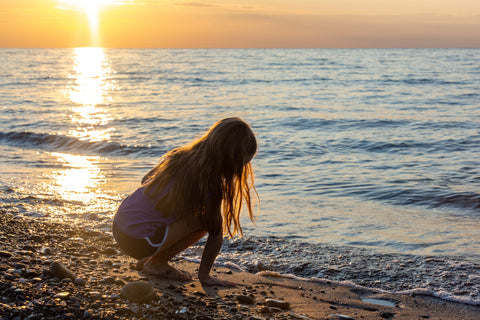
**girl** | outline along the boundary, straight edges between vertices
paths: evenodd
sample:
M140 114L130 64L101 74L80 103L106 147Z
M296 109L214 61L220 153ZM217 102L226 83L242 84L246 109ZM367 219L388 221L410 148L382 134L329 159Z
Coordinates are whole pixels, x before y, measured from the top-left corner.
M244 201L250 218L253 223L251 189L258 197L253 181L254 176L250 162L255 154L257 147L256 139L249 125L238 118L227 118L216 122L205 135L189 145L177 148L167 153L155 167L143 178L141 186L121 203L114 218L113 227L113 234L120 248L127 254L139 260L137 267L146 273L174 280L189 281L192 277L187 273L176 269L168 264L173 257L195 243L207 233L208 235L198 272L199 281L205 285L234 286L235 283L224 281L209 275L215 259L219 252L223 241L223 234L227 234L231 237L238 233L243 236L239 218Z

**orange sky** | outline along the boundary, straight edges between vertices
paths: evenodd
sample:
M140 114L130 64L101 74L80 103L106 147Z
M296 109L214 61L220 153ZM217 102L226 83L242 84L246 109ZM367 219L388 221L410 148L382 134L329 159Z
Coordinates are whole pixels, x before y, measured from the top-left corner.
M480 47L480 0L474 0L258 0L184 0L97 0L102 4L98 9L97 18L93 8L88 16L86 5L90 0L0 0L0 47L71 47L88 46L156 48L228 48L232 47L267 48L278 47L282 48L297 47L305 48L424 47ZM99 26L93 26L96 18Z

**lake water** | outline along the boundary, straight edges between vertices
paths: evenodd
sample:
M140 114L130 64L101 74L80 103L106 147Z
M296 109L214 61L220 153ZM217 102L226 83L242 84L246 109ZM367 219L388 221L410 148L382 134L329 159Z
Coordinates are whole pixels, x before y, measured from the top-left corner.
M201 50L79 48L75 49L0 49L0 209L45 219L72 221L90 228L109 229L110 221L121 199L138 185L142 177L166 151L195 139L222 117L238 116L250 123L257 136L260 148L253 162L261 203L256 227L244 218L245 237L227 242L218 261L235 265L250 272L269 270L314 279L321 278L397 292L415 290L466 303L480 304L480 49L351 49L259 50L255 49ZM195 247L183 255L196 260L199 251Z

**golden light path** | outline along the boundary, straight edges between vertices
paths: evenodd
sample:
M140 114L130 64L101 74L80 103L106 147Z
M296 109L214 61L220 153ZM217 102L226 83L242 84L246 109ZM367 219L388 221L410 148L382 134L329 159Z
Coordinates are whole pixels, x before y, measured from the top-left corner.
M111 68L102 48L89 47L85 48L77 48L73 50L73 71L70 75L70 83L64 92L72 103L71 114L72 129L68 130L68 135L88 144L79 143L78 155L76 150L72 154L56 152L51 154L60 163L63 168L50 173L50 189L57 195L65 200L83 203L85 210L97 211L102 202L98 198L108 198L102 187L107 181L105 174L101 169L101 162L107 159L94 155L83 155L87 150L82 149L85 145L94 147L96 143L108 143L111 139L111 132L115 129L107 125L113 119L108 112L108 103L112 100L108 93L116 86L110 78Z
M96 187L106 179L97 164L101 157L89 157L78 155L59 153L52 153L52 155L68 169L61 170L54 173L55 181L54 179L55 190L58 195L65 200L81 202L87 204L94 200L96 196Z
M107 93L115 88L115 83L108 78L112 72L108 62L106 59L103 48L86 47L88 48L76 48L74 52L75 58L74 72L72 77L75 82L73 86L69 88L68 93L70 100L77 104L73 109L72 122L78 126L68 132L70 135L83 140L96 141L110 141L110 135L113 128L100 129L96 129L95 126L104 126L112 120L112 117L104 110L103 106L111 101L111 97Z

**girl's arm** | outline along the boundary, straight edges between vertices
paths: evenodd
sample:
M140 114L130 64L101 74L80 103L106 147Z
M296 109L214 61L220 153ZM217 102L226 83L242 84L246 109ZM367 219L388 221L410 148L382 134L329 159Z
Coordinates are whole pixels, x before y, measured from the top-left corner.
M212 286L216 285L230 287L235 286L238 284L229 281L225 281L211 276L209 275L214 262L221 248L223 241L223 235L221 231L214 234L210 233L209 234L204 250L201 261L198 274L199 279L202 284Z
M198 273L198 276L201 283L205 285L231 286L235 286L235 283L221 280L210 276L210 272L216 258L222 246L223 240L223 227L221 209L221 196L215 199L212 194L211 201L207 203L207 215L203 217L203 223L204 227L208 233L208 238L204 250Z

